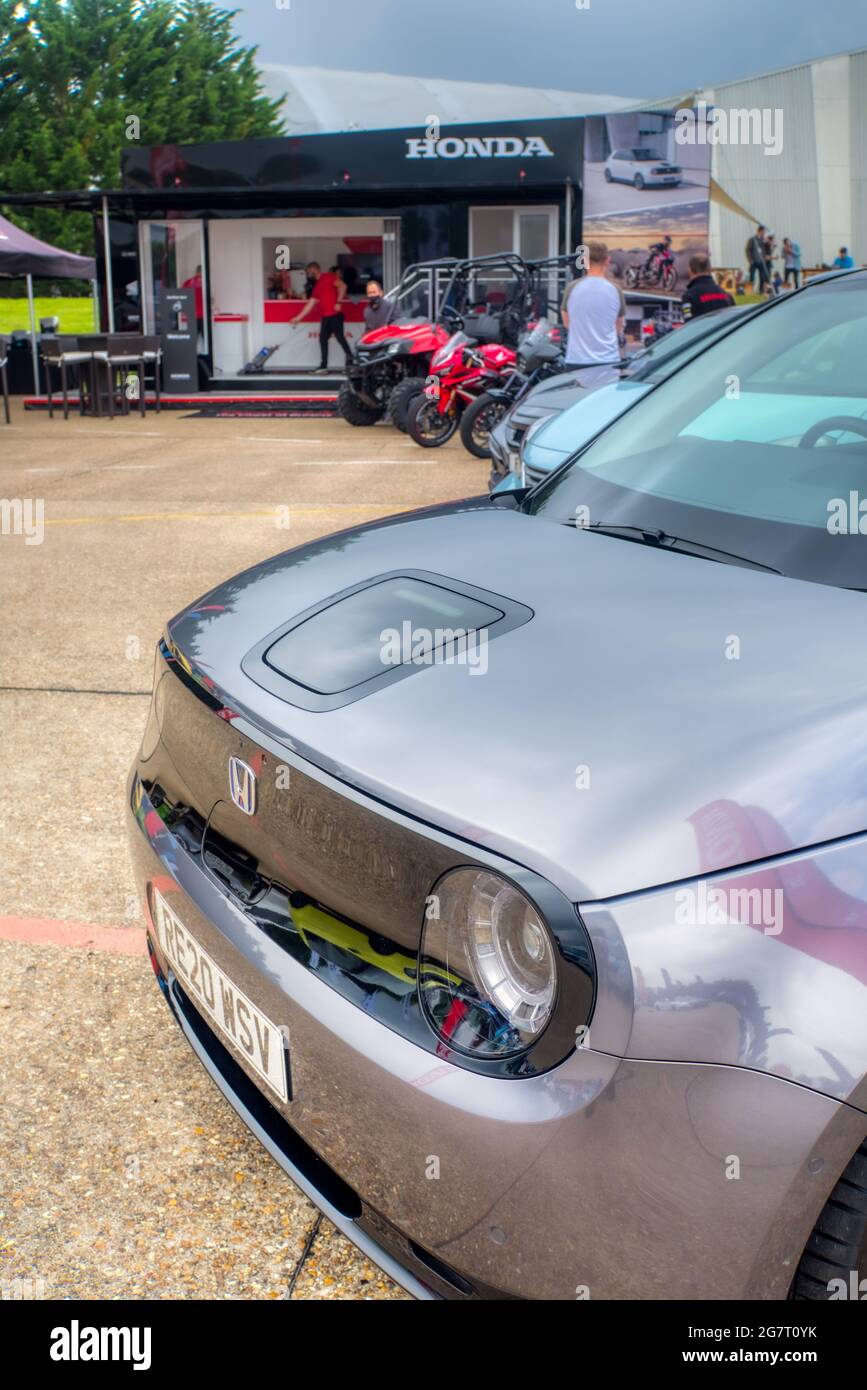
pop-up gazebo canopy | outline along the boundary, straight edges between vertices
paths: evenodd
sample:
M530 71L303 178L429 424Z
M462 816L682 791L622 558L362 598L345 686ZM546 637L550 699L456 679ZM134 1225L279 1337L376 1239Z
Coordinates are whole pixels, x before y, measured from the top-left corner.
M39 392L38 363L33 287L33 277L54 278L78 278L93 281L96 276L95 259L61 250L34 237L0 216L0 275L8 277L25 277L27 284L28 301L34 374L34 389Z

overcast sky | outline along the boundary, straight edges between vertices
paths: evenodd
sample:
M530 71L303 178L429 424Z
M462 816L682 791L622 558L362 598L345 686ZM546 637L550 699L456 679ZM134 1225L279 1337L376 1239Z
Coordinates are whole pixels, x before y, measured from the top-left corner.
M260 59L269 62L464 79L652 98L795 64L803 60L867 46L867 3L857 0L590 0L588 9L577 9L576 0L221 0L240 12L235 23L243 40L260 45Z

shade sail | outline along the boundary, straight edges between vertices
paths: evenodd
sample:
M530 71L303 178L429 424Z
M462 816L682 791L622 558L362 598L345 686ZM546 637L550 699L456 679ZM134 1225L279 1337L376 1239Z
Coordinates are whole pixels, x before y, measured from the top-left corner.
M93 258L67 252L41 241L16 226L0 215L0 274L7 276L37 276L45 278L78 278L92 281L96 276L96 266Z

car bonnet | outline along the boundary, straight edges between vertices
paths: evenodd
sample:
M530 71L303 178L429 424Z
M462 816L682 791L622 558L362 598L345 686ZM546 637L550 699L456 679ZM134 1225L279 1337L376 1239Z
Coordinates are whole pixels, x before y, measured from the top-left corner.
M539 870L577 901L629 892L702 873L707 867L707 827L719 820L745 828L715 846L715 869L755 857L746 825L760 822L762 852L768 856L863 830L867 821L863 771L867 737L867 600L864 595L624 542L478 501L369 525L289 551L225 583L169 624L172 641L227 705L302 756L388 805ZM383 575L413 571L442 577L443 581L530 611L530 617L498 635L493 626L483 665L432 662L337 709L302 709L247 675L249 652L313 605Z

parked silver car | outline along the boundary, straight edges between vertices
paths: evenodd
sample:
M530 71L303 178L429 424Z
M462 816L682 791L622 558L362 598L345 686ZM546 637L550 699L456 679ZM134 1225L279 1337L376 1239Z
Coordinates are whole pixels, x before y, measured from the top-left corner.
M208 1073L276 1160L348 1236L419 1297L829 1299L867 1279L867 517L867 273L857 273L802 291L738 324L603 431L572 462L530 493L473 499L369 524L300 546L225 582L170 622L157 661L152 709L128 787L130 838L154 970L173 1015Z
M639 190L647 187L678 186L682 179L681 167L670 162L657 150L648 147L615 149L604 164L604 176L607 182L628 182Z

